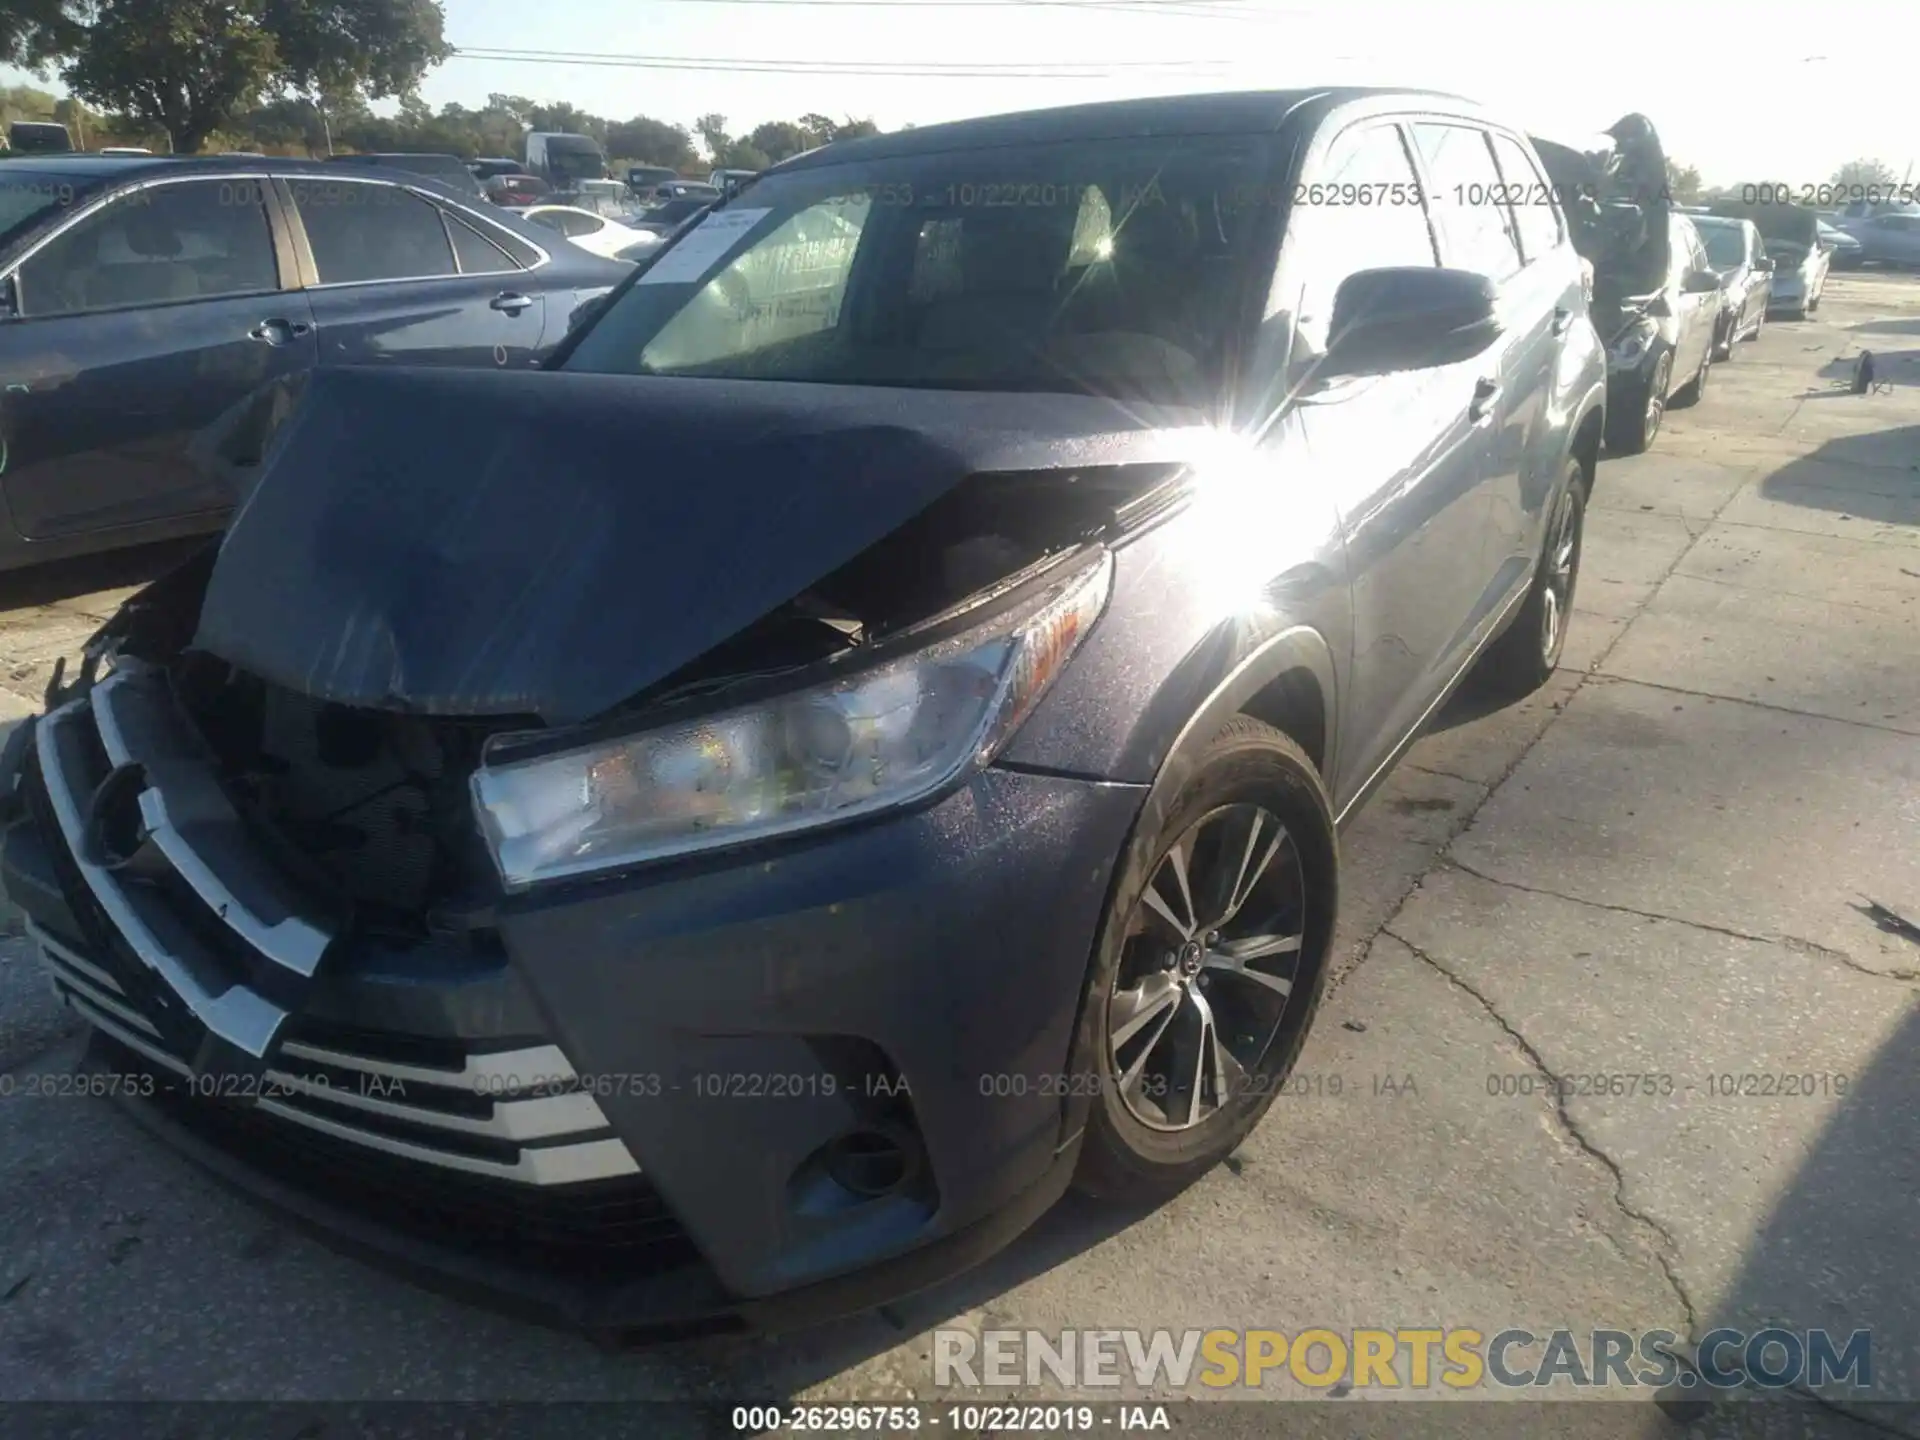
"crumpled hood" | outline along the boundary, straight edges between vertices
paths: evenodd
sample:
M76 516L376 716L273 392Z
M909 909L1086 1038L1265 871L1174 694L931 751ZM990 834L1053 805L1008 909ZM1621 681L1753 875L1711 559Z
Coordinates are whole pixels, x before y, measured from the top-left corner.
M612 708L752 624L910 519L973 472L1179 460L1199 421L1194 411L1151 412L1092 397L958 393L544 372L342 369L315 373L222 543L201 608L194 645L270 681L341 704L439 714L536 716L548 724L576 723Z

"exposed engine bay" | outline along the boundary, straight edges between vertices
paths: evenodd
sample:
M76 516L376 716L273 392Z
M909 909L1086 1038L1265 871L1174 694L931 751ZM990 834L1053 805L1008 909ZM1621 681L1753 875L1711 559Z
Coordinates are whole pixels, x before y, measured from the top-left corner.
M177 702L208 749L223 788L274 867L332 911L351 915L354 932L400 947L471 928L470 917L486 910L493 874L474 822L469 783L490 737L547 727L537 714L446 715L390 706L351 705L309 694L215 654L200 643L201 611L223 553L212 545L130 599L89 644L87 672L67 693L82 693L101 663L123 655L165 668ZM610 713L635 715L752 678L803 670L944 614L977 606L1087 544L1115 539L1175 501L1183 472L1177 465L1148 464L969 476L923 511L717 646L615 705Z

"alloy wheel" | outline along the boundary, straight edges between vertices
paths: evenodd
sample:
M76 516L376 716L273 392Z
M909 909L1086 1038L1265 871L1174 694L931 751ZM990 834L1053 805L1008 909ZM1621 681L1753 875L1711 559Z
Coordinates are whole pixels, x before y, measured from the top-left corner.
M1557 664L1571 610L1580 538L1580 509L1571 485L1563 495L1556 515L1542 594L1541 646L1543 657L1549 669Z
M1107 1044L1118 1095L1136 1121L1158 1131L1184 1131L1200 1125L1243 1094L1277 1033L1293 993L1306 924L1305 875L1295 839L1271 811L1254 803L1224 805L1201 816L1164 854L1135 905L1107 1004Z
M1661 425L1666 405L1666 396L1671 373L1671 352L1660 356L1650 380L1643 422L1643 442L1649 446L1657 434Z

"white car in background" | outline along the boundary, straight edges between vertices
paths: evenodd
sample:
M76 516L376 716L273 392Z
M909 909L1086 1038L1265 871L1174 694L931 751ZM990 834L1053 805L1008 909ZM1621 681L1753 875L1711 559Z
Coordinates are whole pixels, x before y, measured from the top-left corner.
M634 255L622 253L660 244L660 237L630 227L610 218L579 207L563 205L536 205L513 208L528 221L559 233L576 245L601 257L633 259Z

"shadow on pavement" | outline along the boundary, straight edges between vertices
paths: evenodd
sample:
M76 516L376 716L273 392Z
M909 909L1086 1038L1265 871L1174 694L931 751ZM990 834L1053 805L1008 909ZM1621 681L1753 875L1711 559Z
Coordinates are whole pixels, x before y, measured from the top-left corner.
M1762 479L1759 495L1770 501L1831 511L1862 520L1891 524L1920 524L1920 425L1908 425L1834 439Z
M1920 1218L1920 1008L1912 1008L1864 1073L1851 1076L1845 1099L1781 1193L1771 1213L1749 1244L1742 1266L1724 1298L1701 1316L1703 1328L1719 1325L1754 1330L1774 1321L1796 1330L1827 1328L1841 1350L1854 1329L1871 1330L1871 1391L1828 1385L1822 1393L1901 1434L1920 1435Z
M205 537L193 537L39 565L0 575L0 611L52 604L101 591L145 584L174 567L208 541Z

